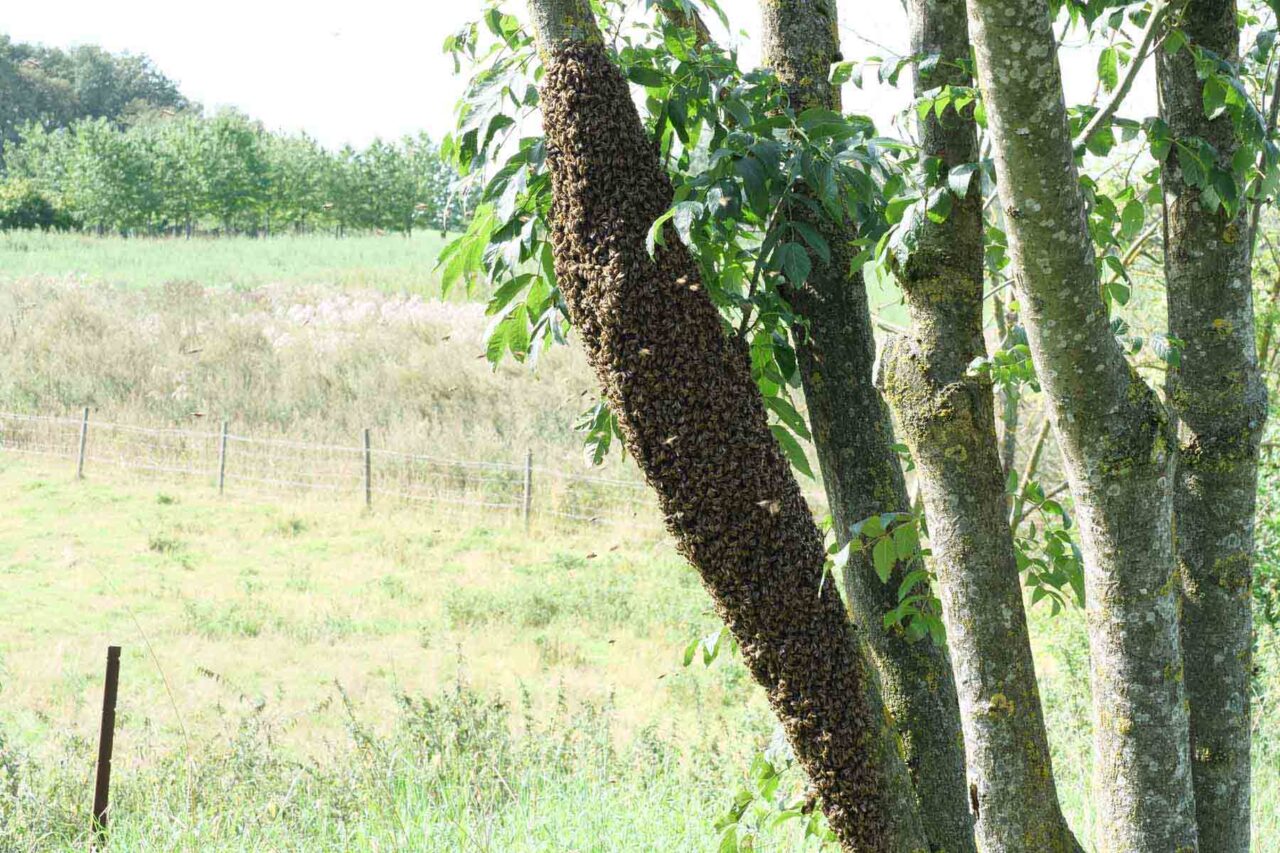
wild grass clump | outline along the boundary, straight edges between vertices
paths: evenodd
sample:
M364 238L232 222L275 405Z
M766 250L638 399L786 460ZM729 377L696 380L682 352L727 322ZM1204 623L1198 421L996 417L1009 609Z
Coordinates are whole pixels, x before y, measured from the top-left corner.
M682 760L677 750L651 731L626 748L617 746L609 704L572 707L562 700L551 717L537 723L527 707L519 720L510 707L458 683L429 697L400 696L395 723L386 734L368 724L339 685L329 701L342 704L347 717L346 735L318 757L290 757L278 748L279 725L258 706L229 719L230 732L216 741L193 744L191 755L148 747L117 759L114 776L109 850L412 850L417 851L578 849L582 850L707 849L714 843L713 821L725 770L708 762ZM93 752L81 739L62 739L47 757L36 758L0 740L0 850L83 850L89 842L86 793Z

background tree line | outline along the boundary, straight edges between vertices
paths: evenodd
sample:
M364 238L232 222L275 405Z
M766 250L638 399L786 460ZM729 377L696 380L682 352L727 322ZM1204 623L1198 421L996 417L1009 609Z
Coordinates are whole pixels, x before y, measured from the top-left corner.
M451 203L452 170L442 162L436 146L425 134L392 142L376 140L363 149L328 150L306 135L272 133L245 116L229 110L208 118L189 113L170 115L150 112L123 129L103 118L78 120L68 127L48 130L37 124L24 126L19 141L6 149L6 176L0 187L0 227L88 229L135 234L191 234L197 231L261 234L331 229L340 234L349 230L381 230L408 233L415 228L458 226L466 206L461 198Z
M198 232L269 234L278 232L376 230L408 233L417 228L457 228L470 206L451 189L457 173L441 159L438 148L425 134L330 151L305 134L272 133L244 114L228 110L208 117L145 57L111 54L91 45L67 51L16 43L0 35L0 228L80 229L131 234L191 234Z
M96 46L84 45L67 50L14 42L9 36L0 33L0 155L6 146L18 140L23 128L33 123L48 129L67 126L82 118L104 118L114 122L123 121L135 113L155 109L186 110L197 106L180 92L176 83L158 70L146 56L110 53Z

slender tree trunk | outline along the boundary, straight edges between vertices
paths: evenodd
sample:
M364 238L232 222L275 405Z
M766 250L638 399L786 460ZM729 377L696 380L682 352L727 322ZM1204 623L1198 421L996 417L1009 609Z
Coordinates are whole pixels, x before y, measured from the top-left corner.
M1246 853L1250 838L1250 751L1251 591L1258 455L1266 414L1266 392L1256 357L1247 204L1233 217L1204 209L1199 191L1187 184L1174 156L1163 167L1167 230L1165 258L1170 333L1184 342L1179 365L1169 370L1169 396L1179 423L1179 463L1175 494L1176 548L1183 585L1182 637L1191 721L1191 750L1200 848L1217 853ZM1189 49L1157 52L1161 113L1176 139L1200 137L1215 147L1226 170L1238 146L1229 117L1209 121L1204 117L1201 82ZM1240 41L1234 0L1197 0L1186 6L1180 25L1192 44L1237 62Z
M810 424L839 544L847 543L853 524L877 513L910 511L910 504L896 452L888 412L874 384L875 343L862 271L854 267L856 233L798 204L794 215L818 229L830 247L830 260L810 251L812 271L805 286L787 295L792 306L807 322L796 330L797 351ZM897 593L907 571L919 565L899 566L886 584L877 575L866 549L852 556L845 572L846 596L880 677L884 699L901 735L926 834L933 848L958 853L976 850L965 775L964 752L956 690L947 650L928 639L911 642L901 627L883 628L884 615L898 605ZM827 82L839 49L835 0L783 0L762 3L764 62L776 72L797 111L810 107L840 110L840 93Z
M1099 811L1098 847L1104 851L1193 851L1197 844L1189 749L1189 731L1179 634L1179 593L1172 546L1172 494L1176 437L1163 405L1127 362L1111 330L1099 283L1067 123L1055 42L1045 0L968 0L971 29L993 146L1013 268L1034 362L1048 402L1075 502L1084 551L1094 719L1095 785Z
M955 202L947 220L938 223L921 216L915 228L916 249L897 271L912 319L911 336L893 341L884 357L884 383L917 466L957 681L979 845L983 851L1072 851L1080 849L1059 808L1012 537L1006 523L1007 507L991 383L967 373L970 362L986 353L982 327L984 238L981 194L973 177L965 197ZM970 52L963 6L954 0L913 0L909 8L914 54L939 54L933 69L916 73L917 95L943 85L971 85L960 65ZM971 110L962 115L950 108L940 117L931 112L920 124L921 154L941 158L946 170L979 160L977 133ZM937 192L949 192L945 178Z
M846 850L915 851L927 849L917 812L897 808L911 785L875 688L875 680L834 586L820 584L825 558L822 540L798 486L770 431L744 346L725 335L717 309L701 288L697 265L672 231L653 259L644 245L651 224L670 204L673 191L644 132L625 80L608 59L587 0L530 0L545 69L542 109L553 188L552 232L557 275L568 309L635 458L657 494L676 544L698 571L785 729L796 754L819 793L829 823Z

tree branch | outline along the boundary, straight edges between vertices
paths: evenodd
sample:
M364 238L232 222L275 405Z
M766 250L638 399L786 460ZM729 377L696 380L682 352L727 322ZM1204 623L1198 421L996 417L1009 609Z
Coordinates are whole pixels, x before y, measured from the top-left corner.
M1170 7L1168 2L1160 2L1154 6L1140 37L1137 52L1126 71L1125 76L1108 101L1092 118L1077 138L1076 144L1085 143L1095 132L1112 118L1127 96L1141 68L1152 51L1152 43L1159 28L1167 16Z

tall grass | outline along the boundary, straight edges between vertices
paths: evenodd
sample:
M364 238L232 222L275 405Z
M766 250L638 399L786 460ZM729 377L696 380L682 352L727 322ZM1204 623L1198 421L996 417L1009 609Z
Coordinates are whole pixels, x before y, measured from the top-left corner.
M714 846L714 817L721 804L724 767L696 756L686 756L654 731L644 732L624 748L616 745L608 706L559 704L549 719L535 720L529 707L515 709L458 684L429 697L400 696L394 729L385 735L366 724L339 684L333 687L333 701L345 705L346 731L320 758L289 759L278 749L276 725L252 708L229 716L230 734L197 744L192 755L147 745L120 760L113 797L108 851L308 850L347 851L701 850ZM88 842L83 781L91 773L91 744L75 737L61 739L53 764L39 764L0 740L0 848L7 850L83 850ZM526 719L522 734L513 733L514 710Z
M354 444L365 427L375 430L378 447L472 459L516 462L531 448L540 464L582 465L581 441L572 428L577 417L594 402L594 384L578 347L554 346L533 368L508 361L494 370L482 356L487 319L480 304L440 302L417 295L343 290L317 285L267 285L246 290L214 289L186 281L139 289L51 280L25 280L0 287L0 409L57 415L92 406L96 419L146 425L189 426L229 420L237 433Z

